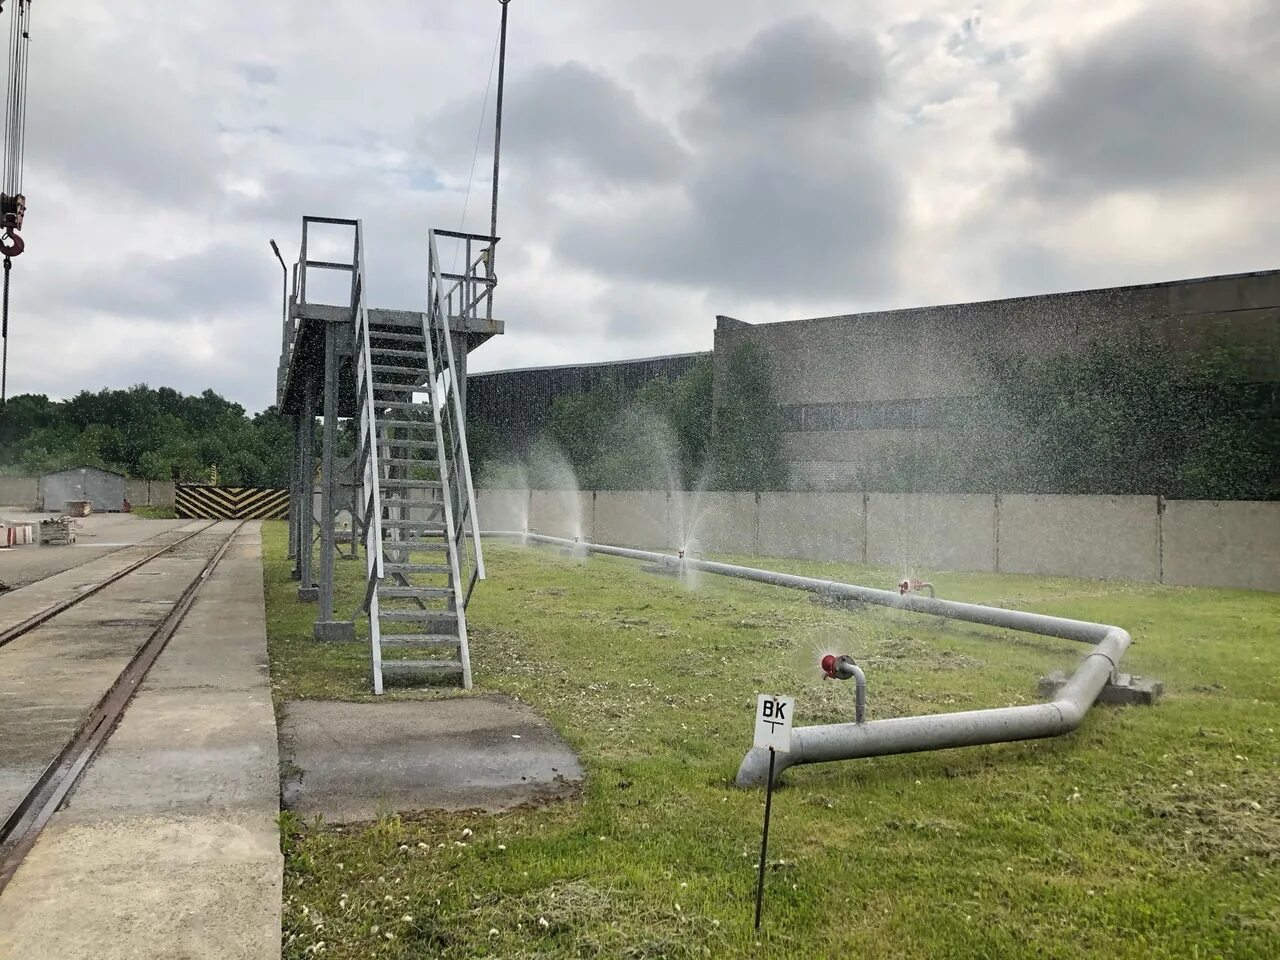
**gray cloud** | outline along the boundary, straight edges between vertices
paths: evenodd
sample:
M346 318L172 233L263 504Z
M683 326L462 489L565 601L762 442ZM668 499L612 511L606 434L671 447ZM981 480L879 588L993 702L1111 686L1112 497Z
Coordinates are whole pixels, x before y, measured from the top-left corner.
M509 79L504 104L503 149L504 170L518 180L538 182L552 177L558 182L584 179L595 187L668 180L679 172L687 157L670 130L642 110L633 93L610 77L577 61L543 66ZM455 103L424 125L419 137L424 150L432 160L441 159L456 172L470 165L481 101L478 97ZM492 101L480 142L487 152L491 147ZM487 178L486 163L477 170Z
M681 181L677 200L654 204L629 217L611 213L569 221L558 236L561 250L571 259L609 274L639 279L659 277L690 286L752 294L766 300L802 300L834 291L879 290L892 282L901 190L894 174L877 153L871 113L884 81L882 57L869 34L843 34L818 19L790 20L764 30L741 49L717 55L706 65L699 99L685 114L682 123L697 151L697 163Z
M216 199L225 162L207 100L184 91L174 68L158 65L146 46L101 38L76 22L73 29L56 30L32 51L27 141L27 168L43 172L53 170L82 189L89 184L113 195L122 212L142 198L149 202L179 203L206 202Z
M846 113L870 104L884 87L884 64L880 49L871 34L843 34L818 17L803 17L783 22L761 31L745 48L715 57L706 71L704 103L693 115L694 124L719 121L728 125L793 118L809 122L822 115Z
M278 265L272 270L273 261L263 239L262 250L229 243L219 243L195 253L172 257L156 256L134 256L126 270L113 267L84 267L71 271L62 271L56 280L42 275L50 268L42 266L28 279L36 289L43 291L41 309L97 314L112 314L133 319L151 319L176 323L193 318L214 316L229 310L260 307L272 301L279 302Z
M1051 193L1066 190L1106 191L1133 188L1156 189L1214 180L1274 162L1280 145L1280 115L1274 106L1280 91L1273 57L1251 56L1263 48L1232 41L1197 20L1157 15L1128 20L1081 51L1058 54L1045 87L1015 109L1008 137L1034 160L1034 183Z

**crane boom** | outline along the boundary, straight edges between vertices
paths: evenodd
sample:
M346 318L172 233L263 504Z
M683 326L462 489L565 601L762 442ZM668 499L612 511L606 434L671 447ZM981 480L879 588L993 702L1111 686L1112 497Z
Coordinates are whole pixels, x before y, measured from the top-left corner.
M3 178L0 182L0 253L4 257L3 291L0 309L0 340L4 341L0 353L0 408L4 405L7 395L7 367L9 294L12 259L24 251L25 243L20 233L26 209L26 201L22 186L30 25L31 0L11 0L7 94L4 136Z

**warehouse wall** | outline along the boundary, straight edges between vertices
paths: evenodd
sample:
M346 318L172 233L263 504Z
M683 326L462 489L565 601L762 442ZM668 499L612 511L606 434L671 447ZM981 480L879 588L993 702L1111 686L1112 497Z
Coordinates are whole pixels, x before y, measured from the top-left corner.
M143 505L172 507L174 503L174 484L170 481L153 481L128 479L125 488L125 496L133 506ZM39 477L28 477L0 476L0 505L29 510L34 509L38 496Z
M872 563L904 574L943 570L1019 573L1280 591L1280 502L1167 501L1157 497L1120 497L842 493L670 493L663 491L585 491L581 492L485 490L479 492L478 512L484 529L518 529L527 509L528 530L567 536L566 503L579 504L584 536L600 543L669 550L681 545L682 515L697 515L693 538L701 551Z

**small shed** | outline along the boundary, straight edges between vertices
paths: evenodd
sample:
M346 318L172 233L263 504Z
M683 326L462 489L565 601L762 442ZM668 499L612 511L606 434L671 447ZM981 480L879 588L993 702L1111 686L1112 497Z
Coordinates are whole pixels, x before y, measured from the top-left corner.
M39 509L49 512L64 512L68 501L86 500L91 502L95 512L118 512L124 510L126 476L112 471L90 466L81 466L42 475L39 479Z

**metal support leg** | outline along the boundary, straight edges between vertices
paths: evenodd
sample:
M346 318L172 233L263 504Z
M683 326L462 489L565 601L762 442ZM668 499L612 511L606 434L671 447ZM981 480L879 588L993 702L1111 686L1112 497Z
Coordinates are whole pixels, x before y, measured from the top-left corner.
M315 384L313 376L305 376L303 388L303 407L300 419L300 475L298 541L299 601L312 602L318 598L313 569L314 539L314 453L313 442L315 407Z
M337 546L336 515L341 502L337 486L337 406L339 386L337 344L339 334L338 323L328 322L325 329L325 368L324 372L322 453L321 468L321 532L318 618L314 626L315 640L355 640L354 622L334 620L334 594L335 558Z
M301 496L302 476L301 453L304 416L300 413L293 417L292 428L292 443L289 480L288 549L288 558L294 561L291 571L291 577L295 580L300 578L299 564L298 560L301 522Z

